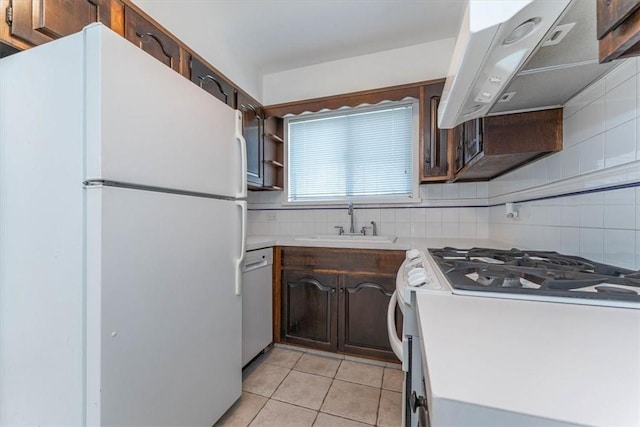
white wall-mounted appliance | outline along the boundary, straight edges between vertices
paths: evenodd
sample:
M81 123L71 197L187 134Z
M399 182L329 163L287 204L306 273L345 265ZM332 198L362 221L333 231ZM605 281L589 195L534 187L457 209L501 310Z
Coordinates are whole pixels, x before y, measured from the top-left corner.
M246 210L246 165L241 115L99 23L78 33L0 60L0 248L0 425L212 425L241 395L241 268L245 250Z
M457 39L438 112L438 123L440 128L451 128L466 121L488 115L560 107L576 94L613 67L616 63L598 64L598 42L596 36L596 2L577 0L469 0Z

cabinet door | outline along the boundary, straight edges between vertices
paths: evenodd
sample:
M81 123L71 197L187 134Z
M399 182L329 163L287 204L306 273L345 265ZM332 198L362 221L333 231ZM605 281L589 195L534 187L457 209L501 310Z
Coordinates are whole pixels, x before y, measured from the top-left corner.
M339 350L350 353L397 361L397 357L393 353L389 342L386 322L388 305L396 284L395 277L382 277L358 275L344 275L344 283L339 292L339 312L341 317L339 321ZM401 328L402 322L399 312L396 308L396 324Z
M264 168L263 161L264 157L263 120L263 114L262 107L255 101L245 94L238 92L237 97L237 109L243 112L243 135L246 141L247 151L247 172L249 185L253 187L262 187L264 184Z
M223 102L230 107L235 108L234 101L234 90L229 82L211 69L205 64L196 58L191 57L191 81Z
M613 30L632 15L634 11L640 7L640 2L637 0L597 0L597 35L598 39L602 39L606 34Z
M337 330L336 326L337 302L336 294L337 284L337 276L334 275L292 270L284 270L282 276L282 331L281 335L283 341L329 351L337 351Z
M598 0L597 7L597 34L599 41L599 62L603 63L622 58L640 55L640 0Z
M125 22L125 38L166 65L185 76L189 76L188 67L183 67L183 63L181 55L184 55L178 43L171 38L145 18L129 7L125 6L124 20ZM186 71L182 69L186 68Z
M437 124L438 120L438 116L437 112L442 91L444 86L444 82L421 86L420 98L421 108L421 130L422 134L420 152L421 161L420 170L421 182L430 182L445 181L453 176L452 170L452 149L449 142L450 138L450 132L445 129L439 129Z
M116 0L77 0L73 1L63 0L36 0L32 1L22 0L13 0L12 5L13 16L10 25L12 35L36 45L42 44L57 38L78 32L85 26L93 22L102 22L110 27L111 21L111 4Z

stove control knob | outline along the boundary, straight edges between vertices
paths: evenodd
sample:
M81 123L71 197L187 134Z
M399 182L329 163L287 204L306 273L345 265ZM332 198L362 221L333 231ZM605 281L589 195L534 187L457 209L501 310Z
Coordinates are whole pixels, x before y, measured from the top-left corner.
M419 286L426 283L427 279L427 274L423 272L419 272L417 273L409 276L407 280L409 285L409 286L414 287Z
M406 259L408 260L412 260L417 259L420 255L420 251L416 249L411 249L406 252Z
M410 277L414 276L415 275L427 275L427 273L425 269L420 267L416 267L412 269L406 274Z

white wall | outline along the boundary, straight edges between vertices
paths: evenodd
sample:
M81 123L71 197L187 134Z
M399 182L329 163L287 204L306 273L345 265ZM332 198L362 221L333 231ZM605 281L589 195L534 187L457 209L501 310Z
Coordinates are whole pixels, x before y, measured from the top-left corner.
M454 38L441 40L339 60L263 75L263 104L268 105L384 87L446 77L455 42Z

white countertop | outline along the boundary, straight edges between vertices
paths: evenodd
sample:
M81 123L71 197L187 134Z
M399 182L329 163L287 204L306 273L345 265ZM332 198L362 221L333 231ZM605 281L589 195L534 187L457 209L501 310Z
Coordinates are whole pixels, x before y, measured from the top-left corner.
M559 421L592 426L640 426L640 310L462 296L447 294L418 294L417 305L433 399L443 399L531 415Z
M294 246L317 247L346 248L377 249L397 250L420 249L450 247L464 248L479 247L488 247L502 249L510 249L511 247L496 241L485 239L453 238L424 238L420 239L406 238L398 238L394 244L375 242L336 242L305 240L299 240L292 236L253 235L247 237L247 250L252 250L275 246Z

